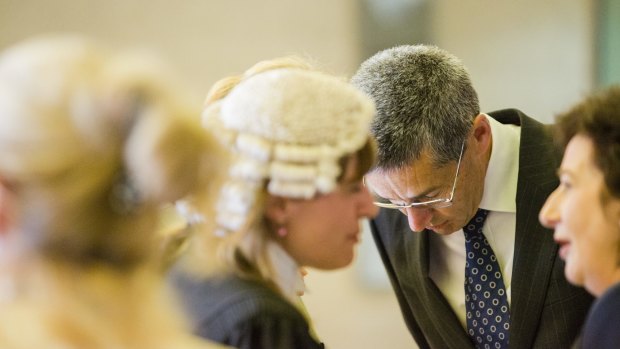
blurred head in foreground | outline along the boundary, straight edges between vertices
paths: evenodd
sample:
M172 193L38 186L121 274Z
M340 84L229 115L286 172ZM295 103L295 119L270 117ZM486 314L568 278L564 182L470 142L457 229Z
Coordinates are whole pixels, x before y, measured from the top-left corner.
M152 266L156 249L154 232L159 204L181 198L198 184L207 142L204 133L192 118L197 110L178 96L174 85L157 62L146 57L107 52L89 40L78 36L49 36L26 41L9 48L0 55L0 259L2 294L0 305L4 326L0 333L0 346L4 348L49 347L51 343L83 348L168 348L180 329L159 287L158 275ZM18 329L28 325L28 335Z

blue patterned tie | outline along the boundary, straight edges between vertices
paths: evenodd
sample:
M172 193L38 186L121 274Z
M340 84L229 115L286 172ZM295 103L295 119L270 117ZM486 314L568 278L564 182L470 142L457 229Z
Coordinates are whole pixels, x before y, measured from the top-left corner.
M493 349L508 348L509 338L510 312L505 288L500 267L493 251L482 231L483 224L488 214L487 210L479 209L477 213L463 229L465 237L466 256L465 279L465 297L467 324L468 333L477 348L486 348Z

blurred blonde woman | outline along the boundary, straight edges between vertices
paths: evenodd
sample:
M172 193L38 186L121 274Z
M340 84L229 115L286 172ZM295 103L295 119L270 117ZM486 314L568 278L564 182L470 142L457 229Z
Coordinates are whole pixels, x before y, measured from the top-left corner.
M26 41L8 49L0 55L0 324L0 347L4 349L64 348L71 349L128 349L211 348L216 347L190 335L162 285L154 259L156 248L154 234L157 208L161 203L177 199L193 189L202 173L202 159L198 154L206 154L207 139L191 118L194 109L177 97L155 61L105 52L87 39L71 36L50 36Z
M548 198L540 213L540 220L542 224L555 230L554 237L559 246L560 256L566 263L564 267L565 275L570 283L583 287L597 299L590 310L582 331L581 340L574 347L581 348L617 348L620 344L620 252L620 86L614 86L595 95L590 96L568 111L560 115L556 126L564 151L563 159L558 172L560 183Z
M195 332L207 338L239 348L322 348L322 343L310 331L308 320L299 305L299 295L305 290L300 268L309 267L327 270L345 267L351 263L360 231L359 220L377 213L368 192L362 183L362 177L374 162L374 144L369 135L369 126L374 113L374 106L370 99L341 79L311 70L307 64L291 57L258 63L242 76L228 78L216 83L208 95L203 117L206 130L216 135L234 155L210 195L197 206L204 212L215 212L210 221L208 213L203 224L195 227L186 253L175 268L173 279L183 295L183 300L193 320ZM218 268L210 268L209 256L217 256Z

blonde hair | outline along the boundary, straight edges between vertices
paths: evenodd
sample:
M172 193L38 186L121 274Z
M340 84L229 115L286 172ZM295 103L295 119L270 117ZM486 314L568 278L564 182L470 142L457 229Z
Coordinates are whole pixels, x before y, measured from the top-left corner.
M168 294L162 289L161 276L153 263L156 249L155 225L159 204L180 198L201 185L210 140L199 125L199 107L182 97L177 86L160 63L145 56L110 53L86 38L76 36L52 36L26 41L5 51L0 58L0 188L10 195L10 241L3 241L0 250L0 283L15 286L14 300L0 298L1 313L12 321L0 331L0 345L14 348L47 346L57 344L93 348L159 348L180 345L186 337L176 309L166 302ZM26 324L33 327L32 336L15 329ZM18 256L7 258L11 252Z
M189 208L190 212L181 213L188 222L192 221L191 215L198 213L205 218L196 227L191 224L168 235L172 237L167 242L164 266L168 266L179 261L183 268L197 275L202 275L220 272L226 270L245 276L270 278L272 269L266 257L264 233L260 228L257 232L251 223L236 234L232 234L225 237L221 236L217 233L219 228L215 220L217 213L217 201L222 187L227 179L229 167L232 163L233 157L229 150L221 150L220 155L227 151L229 156L221 156L218 162L218 171L213 171L209 179L209 184L203 188L200 193L181 203L184 211ZM207 109L227 96L233 88L246 79L264 72L284 68L289 68L305 70L313 69L311 64L300 57L291 55L258 62L240 74L223 78L215 82L209 90L206 95L203 107ZM239 249L243 241L249 238L253 240L250 256L245 257L239 254ZM256 210L251 215L259 218L262 214L262 204L258 203L254 206ZM264 198L259 194L258 202ZM254 265L258 265L259 276ZM247 221L254 222L255 218ZM185 257L178 260L181 255ZM259 234L260 238L254 239Z
M280 195L284 197L299 197L293 194L273 194L273 188L269 186L273 181L272 175L268 175L257 182L258 190L253 190L250 184L242 189L249 198L246 203L250 209L243 212L243 223L238 227L225 226L217 217L224 209L218 200L229 198L228 187L224 182L231 177L231 168L223 165L219 183L213 183L221 192L214 191L200 205L203 212L209 212L207 221L193 237L197 242L190 250L190 254L216 259L215 261L194 263L190 267L195 272L201 274L225 270L246 278L259 279L271 284L277 291L278 277L268 253L268 242L272 239L271 224L264 215L265 201L269 195ZM310 64L296 56L289 56L257 63L241 75L225 78L215 83L207 95L203 117L207 119L204 125L212 132L223 133L222 129L208 118L213 116L213 110L218 111L219 103L233 92L237 86L260 75L265 76L279 70L287 71L294 70L310 73L306 75L292 75L293 78L312 82L326 79L328 88L336 89L348 87L345 81L341 80L342 84L333 84L339 79L317 72ZM352 151L344 154L342 158L336 160L334 171L341 174L352 157L359 158L359 165L357 169L358 179L373 165L375 152L374 143L367 132L373 108L369 99L352 91L346 90L348 94L342 94L350 100L347 111L353 114L360 113L361 130L354 125L350 125L353 134L351 138L361 137L361 145L356 143ZM332 160L326 141L318 141L316 136L310 143L303 145L303 149L310 149L315 143L323 145L316 156L327 158L330 166ZM340 110L336 107L329 105L320 111L328 115L327 110ZM343 181L342 176L337 176L336 183ZM208 269L207 265L217 265L215 269ZM296 143L287 143L289 147L294 147ZM321 193L329 192L333 189L324 189ZM308 190L303 189L304 195Z
M0 235L0 283L5 287L0 298L0 319L4 325L0 331L0 347L35 348L54 346L89 348L203 348L205 344L195 342L189 335L162 282L155 258L158 245L155 232L160 204L178 199L200 186L213 165L211 147L214 143L200 126L199 106L185 100L179 87L160 63L148 57L106 51L89 39L78 36L53 36L30 40L12 47L0 55L0 192L10 196L4 208L10 213L7 231ZM22 332L25 327L32 329L26 337Z
M88 40L78 37L56 37L35 40L7 50L0 59L0 175L19 201L16 218L23 243L48 255L78 263L103 262L130 267L144 261L153 252L151 218L154 207L163 202L177 199L189 192L197 183L206 138L194 116L195 111L173 91L170 79L161 72L162 67L147 58L107 53Z

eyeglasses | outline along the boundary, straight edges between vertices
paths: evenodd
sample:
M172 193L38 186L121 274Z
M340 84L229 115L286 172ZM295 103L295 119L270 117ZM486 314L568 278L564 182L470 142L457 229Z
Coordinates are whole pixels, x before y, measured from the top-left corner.
M450 207L453 203L453 199L455 190L460 168L460 164L461 162L464 149L464 142L463 142L457 164L456 172L450 195L446 198L433 199L425 201L418 201L406 204L395 203L390 200L379 197L375 195L375 199L374 204L379 207L391 209L398 209L400 210L408 208L433 208L431 209Z

